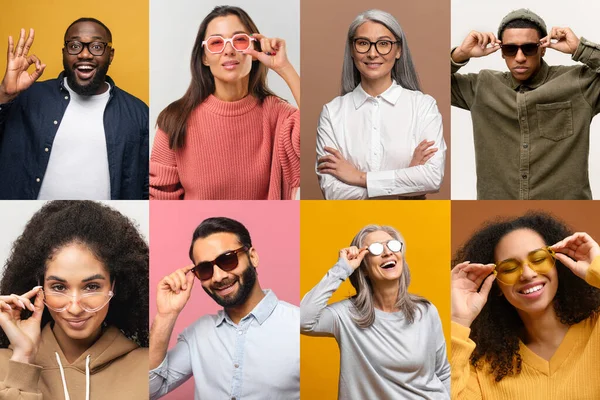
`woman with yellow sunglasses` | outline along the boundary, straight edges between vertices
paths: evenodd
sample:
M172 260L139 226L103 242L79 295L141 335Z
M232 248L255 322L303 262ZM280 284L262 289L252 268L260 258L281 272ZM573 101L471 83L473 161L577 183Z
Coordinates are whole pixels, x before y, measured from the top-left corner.
M496 400L531 399L600 399L600 393L597 374L600 363L600 246L586 233L573 233L560 221L547 214L529 213L519 218L492 223L475 233L458 251L453 262L452 279L452 398L464 400L491 398Z

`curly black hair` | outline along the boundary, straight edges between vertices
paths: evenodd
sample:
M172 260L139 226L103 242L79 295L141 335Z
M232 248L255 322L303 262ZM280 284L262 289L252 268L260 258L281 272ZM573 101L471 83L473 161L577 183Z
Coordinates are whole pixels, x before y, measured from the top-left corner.
M480 369L487 363L497 382L507 376L519 374L521 370L522 360L519 350L519 335L524 329L523 323L514 307L501 294L499 286L494 282L486 304L471 326L470 338L477 344L471 358L471 364ZM457 252L452 262L452 268L465 260L486 264L495 262L494 255L495 249L501 238L513 231L520 229L530 229L541 235L547 245L551 245L572 234L572 230L563 222L550 214L539 211L531 211L523 216L511 219L498 219L487 223L470 238ZM574 274L558 260L556 260L558 287L553 306L560 321L570 326L591 317L597 318L600 311L600 290L591 286Z
M143 347L148 347L149 342L148 319L149 291L148 287L149 255L148 246L132 221L117 211L103 204L91 201L53 201L45 204L28 222L22 234L14 243L0 282L0 294L23 294L43 281L47 262L64 246L75 243L84 244L109 271L111 282L115 281L114 296L111 301L108 313L104 322L120 329L127 337ZM4 332L0 328L0 348L7 348L10 343ZM42 317L42 328L53 319L46 308ZM22 317L27 318L32 314L29 310L22 310Z

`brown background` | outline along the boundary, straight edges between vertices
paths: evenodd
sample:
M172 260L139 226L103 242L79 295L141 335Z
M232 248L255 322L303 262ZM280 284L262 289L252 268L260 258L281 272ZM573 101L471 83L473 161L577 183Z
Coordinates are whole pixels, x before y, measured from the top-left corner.
M445 175L439 194L428 195L428 199L450 199L450 66L448 58L448 50L450 46L450 0L424 0L417 2L404 0L346 1L301 0L301 88L302 92L301 109L301 199L323 199L314 168L316 159L316 132L319 116L323 106L339 95L343 57L347 31L350 24L359 13L371 8L376 8L391 13L399 22L405 33L420 81L423 92L435 98L443 119L444 137L447 145Z
M595 241L600 241L600 201L521 201L514 200L504 201L453 201L451 203L451 226L452 254L454 255L459 246L463 244L473 233L481 227L484 222L494 219L498 216L521 216L529 210L539 210L549 212L563 221L573 230L587 232Z

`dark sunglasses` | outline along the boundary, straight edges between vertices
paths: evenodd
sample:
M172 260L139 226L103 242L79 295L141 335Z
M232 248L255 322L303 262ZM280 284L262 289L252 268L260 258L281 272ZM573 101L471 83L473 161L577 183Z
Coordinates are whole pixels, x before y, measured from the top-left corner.
M501 47L502 54L509 57L513 57L517 55L519 48L525 56L533 56L537 54L538 48L541 44L539 43L527 43L522 45L510 44L502 44Z
M191 270L199 280L209 280L213 275L213 266L216 265L222 270L226 272L234 270L238 265L238 253L248 252L248 247L244 246L236 250L229 251L220 255L212 261L205 261L198 264Z

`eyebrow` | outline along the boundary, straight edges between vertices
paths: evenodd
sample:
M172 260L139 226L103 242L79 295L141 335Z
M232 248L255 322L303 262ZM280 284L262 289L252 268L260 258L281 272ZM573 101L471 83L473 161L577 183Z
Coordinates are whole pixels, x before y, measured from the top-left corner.
M386 35L376 38L378 39L375 40L388 40L393 41L396 39ZM364 39L369 40L371 39L365 36L358 36L354 38L357 39Z
M100 274L96 274L82 280L81 282L88 282L90 281L99 279L100 280L106 280L106 277ZM52 276L48 276L45 281L57 281L63 283L67 283L67 280L53 275Z

